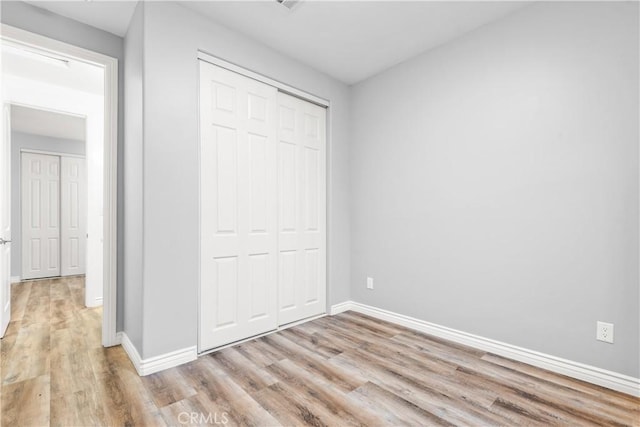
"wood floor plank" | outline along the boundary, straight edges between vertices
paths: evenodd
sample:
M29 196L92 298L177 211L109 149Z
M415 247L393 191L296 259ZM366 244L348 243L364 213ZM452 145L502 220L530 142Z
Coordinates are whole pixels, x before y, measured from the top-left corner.
M266 425L263 423L270 422L272 426L279 424L265 409L256 402L252 396L245 390L219 365L211 358L204 357L195 362L177 368L190 382L198 391L198 395L203 397L199 400L205 399L214 403L218 414L226 413L228 418L238 425Z
M161 415L168 426L190 426L223 425L233 427L242 425L232 418L220 407L214 402L208 399L206 395L198 394L173 403L161 408Z
M333 317L336 321L344 322L345 321L354 326L358 326L358 329L369 331L382 335L386 335L390 337L407 331L406 328L386 322L358 313L348 311Z
M419 406L407 400L402 397L383 388L372 382L368 382L350 393L350 397L357 401L362 405L367 407L382 415L381 424L392 425L413 425L453 426L455 425L425 410Z
M258 391L273 384L277 381L265 370L256 365L233 348L228 348L207 356L211 362L218 364L221 369L228 375L234 379L239 385L249 392Z
M344 343L337 345L323 333L309 331L301 325L283 330L280 334L295 342L299 345L323 357L328 358L335 356L343 352L346 349Z
M40 325L36 323L31 323L27 326L23 326L18 333L11 349L11 353L6 355L6 363L3 363L2 376L2 384L9 384L45 375L49 373L50 365L50 332L48 327Z
M22 319L23 325L27 326L35 324L49 324L50 314L50 295L49 288L50 280L44 280L42 281L35 281L31 282L31 288Z
M293 388L285 383L279 382L255 393L254 397L267 411L283 425L288 426L293 426L306 425L319 427L324 426L338 426L347 425L335 414L304 393L297 389ZM286 399L282 398L286 395Z
M314 320L201 357L190 363L141 378L121 347L105 348L101 346L102 308L84 308L84 280L80 277L31 281L13 285L12 320L5 336L0 342L0 424L10 426L50 425L59 426L144 426L211 425L216 421L231 426L324 426L449 425L480 426L640 426L640 399L590 384L352 312Z
M488 353L481 358L489 362L542 379L554 384L557 384L566 389L573 390L592 396L592 398L624 410L636 412L640 414L640 406L637 400L626 394L612 390L608 390L600 387L559 374L543 370L530 365L493 354Z
M197 394L196 390L178 370L166 370L142 378L142 382L152 395L155 405L160 408Z
M233 348L257 366L264 368L269 365L278 361L278 359L270 357L269 355L264 352L259 350L254 344L254 341L250 341L245 343L239 344Z
M2 386L2 420L1 424L4 426L40 426L49 424L50 416L50 388L48 375L43 375L7 384Z
M346 352L331 359L333 363L339 364L346 369L353 369L360 375L368 377L371 381L417 405L450 423L461 425L503 425L506 420L489 412L477 403L468 401L464 399L458 399L442 392L437 384L429 385L416 380L400 369L388 366L382 363L377 362L372 358L351 352Z
M276 364L270 365L267 369L280 379L279 384L286 385L298 393L306 398L316 401L315 407L320 405L333 414L337 415L341 419L343 423L350 425L375 425L380 422L379 417L368 408L364 406L359 405L346 394L337 385L327 381L321 377L306 371L289 360L284 360Z
M20 282L12 286L11 305L11 321L21 321L24 316L31 290L31 282Z
M360 386L366 382L365 380L353 377L349 373L345 372L338 367L327 362L327 360L292 341L285 336L278 334L274 334L266 338L267 342L273 347L277 348L289 357L284 361L290 361L298 365L303 369L313 375L318 376L331 383L342 391L349 392Z

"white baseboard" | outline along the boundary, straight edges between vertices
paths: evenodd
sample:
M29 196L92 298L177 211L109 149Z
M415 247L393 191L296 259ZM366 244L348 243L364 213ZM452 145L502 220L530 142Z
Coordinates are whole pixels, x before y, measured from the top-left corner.
M10 282L11 284L18 283L21 281L21 277L19 276L11 276L10 278Z
M442 326L407 316L352 301L348 301L331 306L331 315L338 314L349 310L368 315L375 318L393 323L451 341L486 351L564 375L628 394L633 396L640 397L640 379L577 362L561 358L516 346Z
M140 376L145 376L170 368L195 360L197 357L197 347L195 346L183 349L146 359L142 359L137 350L128 337L125 332L118 332L123 348L129 357L136 370Z
M350 301L346 301L346 302L339 303L332 306L331 305L330 313L331 315L335 315L349 310L356 311L354 308L354 302Z

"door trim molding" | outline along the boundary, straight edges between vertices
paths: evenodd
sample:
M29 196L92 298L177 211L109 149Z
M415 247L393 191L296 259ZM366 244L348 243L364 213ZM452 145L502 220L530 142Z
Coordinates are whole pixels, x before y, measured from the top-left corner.
M334 315L347 311L353 311L409 328L421 332L464 345L475 348L564 375L634 396L640 397L640 379L578 362L562 358L457 330L390 311L352 301L346 301L332 306L330 313Z
M305 100L320 106L328 108L330 105L330 101L321 97L314 95L258 73L252 71L244 67L235 64L200 50L199 50L197 54L198 59L250 78L274 87L280 91Z
M117 153L118 117L118 59L54 39L4 24L2 24L0 38L5 41L64 56L86 63L99 66L104 68L104 120L104 177L103 190L104 194L103 245L103 295L104 301L103 310L102 343L105 347L117 345L118 341L116 332L117 300Z
M85 159L84 155L64 153L62 152L49 151L33 149L24 149L24 148L20 150L20 153L28 153L35 154L50 155L62 157L68 157Z

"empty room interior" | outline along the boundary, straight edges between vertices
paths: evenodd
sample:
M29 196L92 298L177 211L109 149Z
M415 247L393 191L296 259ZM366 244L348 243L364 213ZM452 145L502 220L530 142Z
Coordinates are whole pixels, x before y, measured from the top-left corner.
M352 426L605 426L640 426L640 1L333 1L311 0L213 1L1 1L0 8L2 122L0 130L0 426Z

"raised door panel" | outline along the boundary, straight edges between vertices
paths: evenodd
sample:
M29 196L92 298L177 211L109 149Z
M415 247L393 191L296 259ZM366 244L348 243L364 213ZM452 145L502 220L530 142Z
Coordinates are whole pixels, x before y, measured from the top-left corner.
M22 226L22 279L29 279L58 276L60 275L60 166L60 157L56 156L30 153L22 153L21 158Z
M199 350L203 351L266 332L277 327L276 253L277 249L276 146L276 90L269 86L205 62L201 62L200 70L201 192L201 280Z
M60 209L61 259L61 276L86 274L86 223L87 207L85 158L62 156L60 162L61 170L60 195L61 205Z

